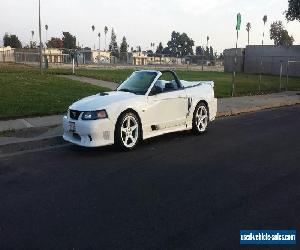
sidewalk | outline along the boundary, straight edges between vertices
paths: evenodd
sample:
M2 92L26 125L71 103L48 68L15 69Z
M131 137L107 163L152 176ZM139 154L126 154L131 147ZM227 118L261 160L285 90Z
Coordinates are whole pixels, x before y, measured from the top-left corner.
M252 112L265 109L300 104L300 91L286 91L288 92L283 92L257 96L246 96L240 97L224 98L218 99L218 111L217 115L218 117L222 116L226 116L235 115L242 113Z
M63 115L53 115L55 116L50 116L18 119L14 120L0 121L0 146L6 145L14 143L19 143L31 141L37 141L57 137L61 137L62 133L62 119ZM300 92L284 92L278 93L260 96L253 96L237 97L218 99L218 111L217 115L218 117L234 115L271 108L291 105L300 104ZM1 154L1 147L0 152Z
M103 87L110 88L108 89L115 90L119 85L119 84L112 82L95 79L86 77L79 76L73 75L57 75L58 77L67 78L67 79L79 81L87 83L98 86Z

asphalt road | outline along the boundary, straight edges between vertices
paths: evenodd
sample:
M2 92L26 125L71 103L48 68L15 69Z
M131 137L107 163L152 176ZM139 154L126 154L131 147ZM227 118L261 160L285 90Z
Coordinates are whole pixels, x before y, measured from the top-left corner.
M295 229L300 231L300 106L296 106L219 119L210 126L208 133L202 136L194 136L187 132L172 134L149 140L140 145L136 151L124 153L115 151L110 147L95 149L83 149L76 146L69 146L27 153L12 157L0 158L0 249L160 249L239 248L239 229Z

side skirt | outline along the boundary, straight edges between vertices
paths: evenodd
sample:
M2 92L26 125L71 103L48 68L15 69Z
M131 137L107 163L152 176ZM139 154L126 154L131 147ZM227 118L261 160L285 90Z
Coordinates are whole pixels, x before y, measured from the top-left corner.
M188 130L190 130L193 128L190 126L176 126L178 127L166 128L168 129L157 130L150 132L146 134L145 133L143 139L146 139L158 136L165 134L176 132Z

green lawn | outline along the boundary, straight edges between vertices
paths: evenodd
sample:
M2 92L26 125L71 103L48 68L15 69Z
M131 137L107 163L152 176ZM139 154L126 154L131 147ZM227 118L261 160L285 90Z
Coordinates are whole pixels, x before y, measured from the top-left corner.
M12 64L0 64L0 118L4 119L16 117L57 114L65 112L69 105L80 98L107 90L103 88L58 77L55 75L62 74L71 74L71 69L50 69L42 75L39 74L39 70L35 68ZM177 70L180 79L195 81L200 80L213 80L215 84L216 97L229 97L231 93L232 74L219 72L206 72ZM131 74L133 70L129 69L120 69L116 70L108 69L81 69L76 69L76 75L89 77L119 83L127 78ZM237 95L249 95L258 94L259 84L259 75L237 74L236 85L236 91ZM261 91L259 94L279 91L279 76L274 76L262 75ZM288 90L300 90L300 78L294 77L289 79ZM283 78L283 86L285 82L285 78Z
M261 90L259 93L259 75L254 74L250 74L238 73L236 79L236 95L242 96L243 95L248 95L261 94L275 92L279 92L279 87L280 81L279 76L263 75L261 85ZM202 80L213 80L215 83L215 87L216 95L218 98L231 96L232 82L232 73L216 72L186 71L187 70L176 70L177 73L180 79L195 81ZM116 70L106 69L76 69L76 75L80 76L84 76L94 78L102 80L111 81L119 83L127 78L133 71L129 69L120 69ZM300 77L290 77L289 80L288 90L300 90ZM48 73L55 74L70 74L72 70L66 69L51 69ZM282 87L286 86L285 85L286 79L284 76L282 79Z
M7 118L30 116L44 115L59 114L65 112L70 104L79 99L86 96L98 93L102 91L107 91L107 89L62 78L49 74L40 75L38 70L30 68L16 68L18 69L3 67L0 66L0 119Z

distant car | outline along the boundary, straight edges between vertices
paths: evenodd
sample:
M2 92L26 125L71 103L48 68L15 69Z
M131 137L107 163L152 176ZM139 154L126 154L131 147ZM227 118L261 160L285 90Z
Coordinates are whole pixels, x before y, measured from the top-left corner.
M192 130L197 134L202 134L207 130L208 122L215 120L217 109L217 100L214 96L214 82L210 81L199 81L191 82L179 80L175 72L167 70L165 71L144 70L134 72L131 76L118 87L116 91L100 93L83 99L76 102L70 106L67 114L63 119L64 132L63 137L66 141L85 147L95 147L114 144L125 150L130 150L136 147L139 141L152 137L167 133L185 130Z

